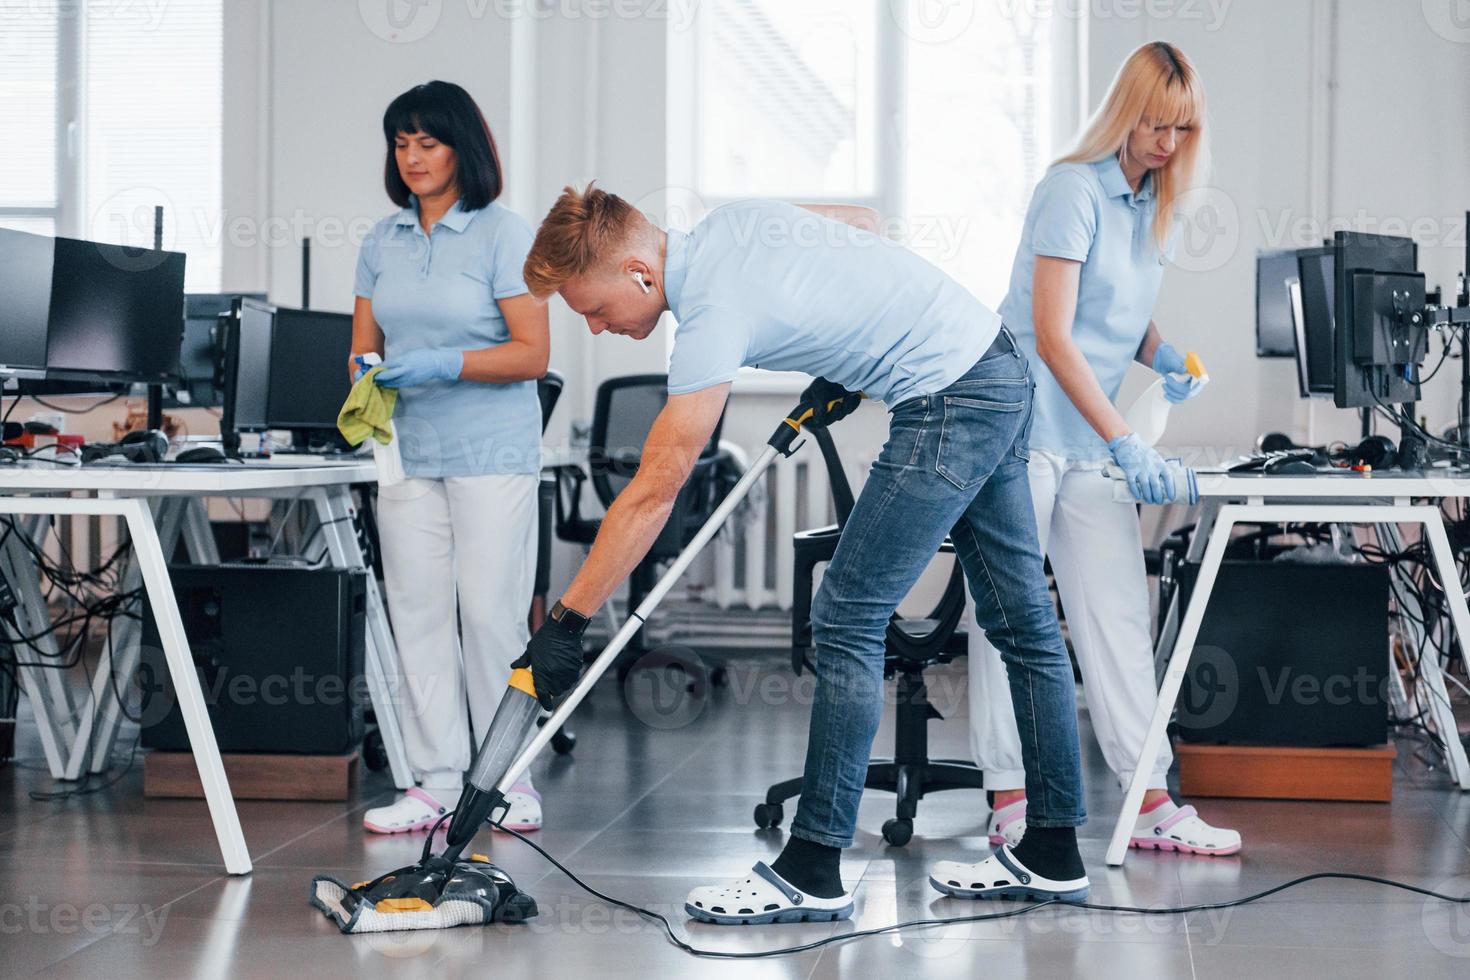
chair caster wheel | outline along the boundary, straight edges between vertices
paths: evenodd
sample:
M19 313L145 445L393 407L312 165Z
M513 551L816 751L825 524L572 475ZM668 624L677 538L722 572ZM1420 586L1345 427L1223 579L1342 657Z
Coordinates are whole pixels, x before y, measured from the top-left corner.
M726 666L718 666L709 671L709 680L712 687L725 687L728 683L728 672Z
M551 744L556 754L561 755L570 755L575 748L577 741L576 735L563 729L554 733L551 740Z
M774 804L762 803L757 805L754 810L754 820L757 827L763 829L772 828L780 825L784 817L783 807L780 803Z
M904 846L911 840L913 832L913 823L911 819L901 818L893 818L885 822L882 827L882 835L886 842L893 846Z

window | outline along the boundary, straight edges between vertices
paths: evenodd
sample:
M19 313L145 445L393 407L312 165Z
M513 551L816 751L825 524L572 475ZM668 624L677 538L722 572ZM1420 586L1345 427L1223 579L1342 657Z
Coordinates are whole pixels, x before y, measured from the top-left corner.
M1053 138L1058 115L1066 116L1064 131L1076 128L1080 105L1074 88L1058 78L1057 54L1075 20L1034 15L1045 4L953 4L973 15L967 27L938 43L910 42L904 73L903 121L905 135L899 200L909 245L955 278L993 309L1003 300L1031 193L1054 158L1065 148Z
M715 0L700 11L696 22L699 108L696 117L696 185L708 196L723 199L757 196L809 200L872 200L876 191L875 132L878 128L876 0Z
M21 230L52 234L58 200L58 24L55 14L30 13L19 17L12 16L0 31L0 123L12 142L9 150L0 156L0 224Z
M993 309L1002 300L1031 191L1080 120L1079 44L1082 20L1045 5L957 3L935 4L930 0L708 0L697 7L692 25L670 23L669 199L647 202L650 211L685 229L715 206L745 197L777 197L798 203L841 202L870 205L884 218L884 230L949 273Z
M187 253L186 288L195 291L217 291L221 274L222 0L172 0L167 4L104 4L78 1L22 5L0 16L0 124L23 150L0 155L0 226L120 244L152 245L155 205L164 206L164 247Z

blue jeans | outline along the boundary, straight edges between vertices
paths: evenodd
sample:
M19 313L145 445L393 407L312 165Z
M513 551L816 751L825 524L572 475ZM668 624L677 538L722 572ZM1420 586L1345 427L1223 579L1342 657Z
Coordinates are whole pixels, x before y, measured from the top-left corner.
M850 847L872 744L882 713L884 638L889 619L936 553L946 535L951 535L975 600L977 621L1004 660L1021 739L1030 826L1075 827L1085 822L1073 675L1044 576L1027 474L1028 444L1034 387L1025 358L1006 329L970 372L939 393L905 400L891 411L890 435L856 503L813 604L814 670L817 681L801 795L791 834L834 847Z

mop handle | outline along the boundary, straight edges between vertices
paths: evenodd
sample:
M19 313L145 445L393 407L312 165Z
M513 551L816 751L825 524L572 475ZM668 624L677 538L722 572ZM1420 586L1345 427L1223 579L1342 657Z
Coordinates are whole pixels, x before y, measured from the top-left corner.
M567 719L644 623L678 579L720 529L730 514L748 494L757 481L780 453L775 445L768 445L720 504L597 658L591 664L563 701L511 765L497 786L498 793L507 794L541 750L563 726Z

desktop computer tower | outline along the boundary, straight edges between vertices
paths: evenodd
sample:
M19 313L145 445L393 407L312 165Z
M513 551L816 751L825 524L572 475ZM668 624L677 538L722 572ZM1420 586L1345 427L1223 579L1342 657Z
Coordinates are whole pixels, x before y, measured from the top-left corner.
M363 571L249 564L212 566L174 565L169 570L195 666L221 752L339 754L355 748L362 740L367 696L363 673L366 619L366 575ZM145 606L142 667L142 745L147 748L181 751L190 747L150 607Z
M1389 572L1385 565L1316 565L1250 561L1224 561L1212 592L1176 707L1179 740L1187 743L1308 747L1381 745L1388 740L1389 644L1388 640ZM1181 618L1186 607L1198 567L1190 563L1179 568Z

